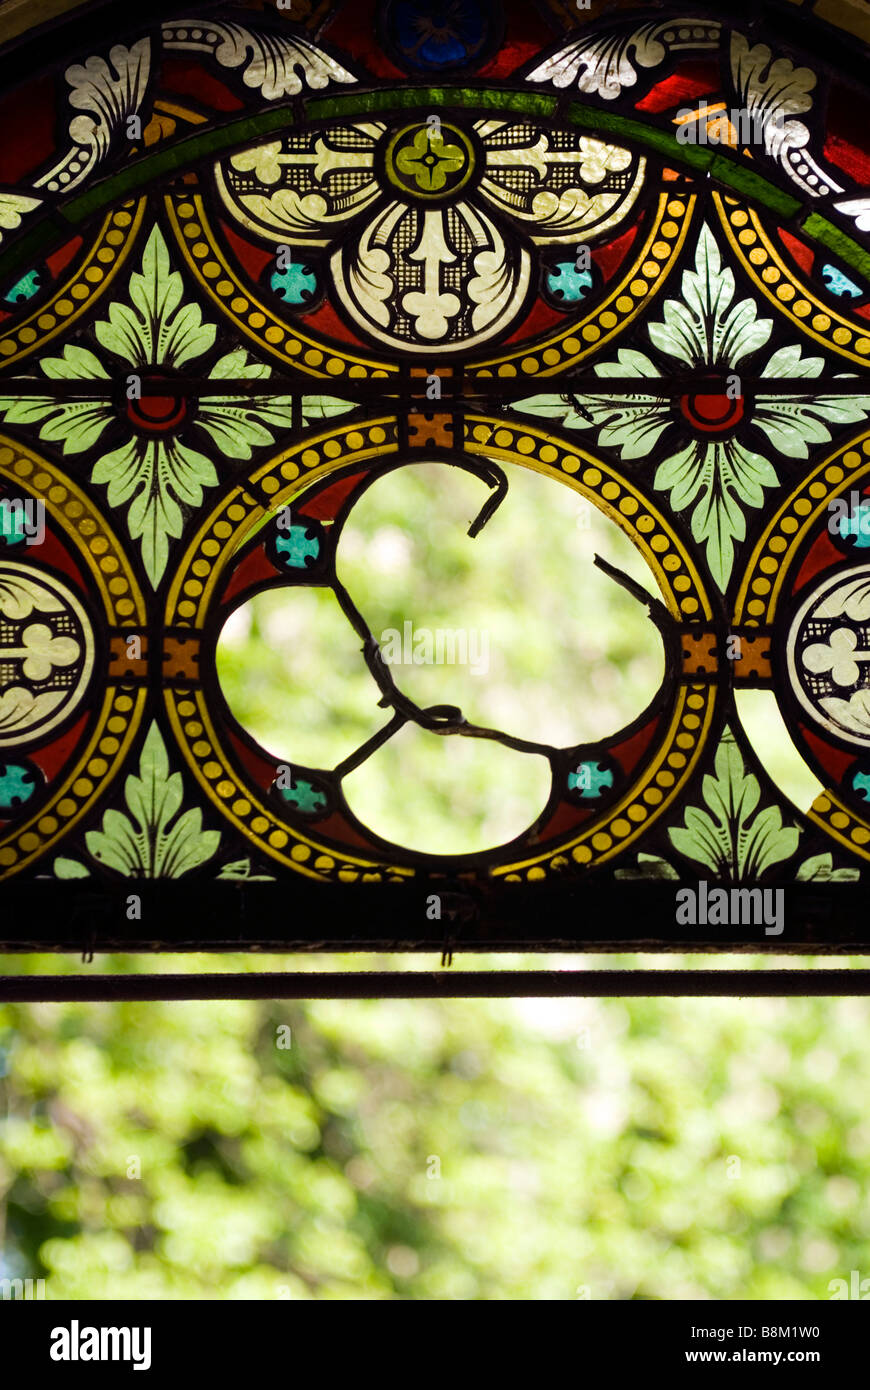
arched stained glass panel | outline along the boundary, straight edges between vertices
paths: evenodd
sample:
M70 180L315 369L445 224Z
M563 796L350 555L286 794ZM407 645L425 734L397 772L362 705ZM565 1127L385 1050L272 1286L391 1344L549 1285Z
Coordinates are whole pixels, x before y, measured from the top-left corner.
M656 944L855 948L870 850L870 177L866 34L853 7L774 5L752 24L742 7L640 10L618 5L422 0L201 7L138 19L116 4L59 19L39 35L6 32L0 167L0 874L22 925L3 931L11 945L26 940L29 904L49 945L67 942L60 903L103 907L106 939L135 942L430 945L447 935L490 946ZM621 594L618 627L661 662L657 690L642 699L612 684L613 725L581 719L591 688L581 669L560 697L565 719L498 720L498 702L432 695L416 666L484 666L481 630L400 622L373 629L353 580L353 527L388 478L410 502L379 543L395 556L470 479L477 498L470 543L506 523L512 480L532 473L615 538L565 565L557 625L593 615L602 584ZM300 590L328 595L371 710L351 715L331 761L313 739L307 761L263 740L221 653L234 633L281 608L274 640L303 643ZM368 804L350 789L367 765L424 734L448 766L451 749L484 758L506 817L488 822L475 849L429 843L403 805L453 793L400 774ZM547 538L518 552L525 595ZM512 819L516 788L530 767L528 816Z

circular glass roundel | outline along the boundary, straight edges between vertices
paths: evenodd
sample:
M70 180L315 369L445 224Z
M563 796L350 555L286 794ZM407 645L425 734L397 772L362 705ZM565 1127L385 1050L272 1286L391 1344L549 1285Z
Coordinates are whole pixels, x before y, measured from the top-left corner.
M492 32L492 22L488 7L477 0L390 0L385 15L387 33L397 56L406 65L422 71L445 71L471 63L488 47Z
M54 575L30 565L0 561L0 747L24 748L38 740L64 720L81 703L94 663L94 641L92 627L83 607L71 590Z
M457 127L435 118L432 122L413 124L396 133L390 140L385 153L385 165L388 180L410 198L431 201L450 197L466 186L474 172L475 164L474 150L468 136Z
M787 656L789 680L798 701L815 722L839 738L864 747L870 746L870 568L869 564L836 573L814 588L795 616L787 640Z
M654 633L659 650L664 636L664 685L627 718L582 732L559 718L545 734L540 717L514 722L518 684L532 666L524 658L540 651L544 609L531 621L528 652L517 647L517 611L510 605L502 620L496 609L513 576L527 573L516 557L537 552L530 539L530 510L521 507L510 525L511 493L506 473L500 480L502 504L493 495L471 527L484 551L493 546L486 572L492 583L497 540L504 527L506 576L476 611L447 602L437 569L461 573L460 599L468 581L467 559L459 563L452 527L434 526L434 505L420 498L375 509L377 545L389 578L373 585L373 564L354 544L349 520L366 492L385 472L419 486L420 461L455 464L439 447L403 459L397 421L381 418L337 424L317 441L322 455L302 440L258 473L259 488L271 499L269 522L258 527L259 504L241 485L228 513L236 523L224 535L201 533L178 571L172 595L187 594L187 575L216 567L221 578L199 604L171 597L166 622L172 627L176 611L202 629L206 692L212 671L223 688L209 740L201 740L202 721L183 725L194 704L169 692L170 715L192 768L214 789L213 801L268 854L293 867L309 862L324 875L413 872L462 863L472 872L538 879L571 863L592 866L647 831L691 776L713 723L717 689L683 672L674 634ZM479 417L464 466L492 489L505 465L567 482L571 534L582 529L576 506L598 508L634 542L656 579L670 613L712 616L702 580L669 523L654 516L637 484L600 460L574 481L581 460L548 431L529 426L509 432L502 417ZM266 616L248 605L294 585L331 591L345 619L349 680L366 689L359 705L325 704L322 673L342 639L328 637L326 661L311 662L311 628L300 624L297 604L280 602ZM288 657L276 676L281 696L293 690L297 709L284 716L277 699L238 671L228 624L237 614L272 656L283 641ZM531 760L548 762L549 791L535 786L509 825L495 827L485 797L470 794L496 785L515 791L514 772ZM449 839L436 840L433 816L412 828L395 790L427 783L447 807ZM406 582L423 569L395 519L419 515L433 567L426 604L412 606ZM448 749L452 772L448 778L444 753L453 737L494 745L512 770L460 767ZM550 609L564 626L568 612L588 612L588 588L568 564L566 586ZM607 585L626 588L649 628L647 585L608 563ZM311 728L314 717L333 735L339 718L348 718L348 739L337 748L321 739L289 740L289 730ZM399 738L434 751L444 784L397 751ZM465 531L475 509L453 483L442 494ZM568 684L563 702L570 708L589 687L591 671L585 667ZM508 701L495 698L506 647L519 662L507 679ZM459 835L452 804L461 797L473 842ZM335 563L342 535L356 558L356 570ZM308 478L287 486L286 478L304 452ZM548 525L537 549L550 555L556 532ZM603 707L613 705L611 686L599 690ZM217 641L227 627L218 666Z

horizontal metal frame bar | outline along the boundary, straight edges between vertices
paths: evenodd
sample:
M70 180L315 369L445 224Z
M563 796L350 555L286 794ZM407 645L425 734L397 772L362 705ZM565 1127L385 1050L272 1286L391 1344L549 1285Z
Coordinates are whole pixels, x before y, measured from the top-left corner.
M138 952L267 951L279 953L434 952L680 952L870 955L870 884L815 882L783 884L784 930L780 935L766 935L764 924L682 925L676 921L676 891L697 881L616 880L593 876L532 884L475 883L446 876L401 884L324 884L302 878L296 881L123 880L101 884L94 881L9 878L4 882L0 932L0 953L49 951ZM432 894L440 899L441 918L429 917ZM129 917L130 894L137 896L139 916Z
M228 973L125 975L0 976L0 1003L208 1000L424 999L618 997L767 997L870 996L870 969L772 970L607 970L563 971L322 972L239 974Z
M726 389L730 374L719 372L670 373L664 377L603 377L588 371L574 371L509 380L484 378L469 366L462 377L440 376L442 396L432 399L426 397L425 377L391 376L341 382L342 398L393 405L399 399L418 413L442 413L447 407L468 404L473 410L490 401L510 402L541 394L588 396L643 395L665 400L693 392ZM239 396L271 399L282 394L316 398L323 394L329 383L302 373L283 373L266 379L179 377L160 382L149 379L147 373L122 371L113 378L90 380L0 376L0 396L104 400L116 397L119 405L126 405L126 379L131 375L141 376L140 400L166 396L223 397ZM870 372L845 377L801 378L793 377L771 378L738 374L742 394L782 396L815 400L820 394L840 396L865 396L870 388ZM538 386L542 383L550 389L542 393Z

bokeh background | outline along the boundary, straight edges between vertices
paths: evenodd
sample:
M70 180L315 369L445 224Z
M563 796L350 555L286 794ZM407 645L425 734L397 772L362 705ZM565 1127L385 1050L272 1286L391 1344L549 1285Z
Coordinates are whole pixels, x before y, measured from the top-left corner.
M48 1299L830 1299L832 1280L870 1277L870 1002L858 1000L519 1000L501 1001L0 1005L0 1278L43 1278ZM382 478L358 504L339 546L339 573L376 635L405 624L486 633L488 668L397 667L395 678L419 703L457 703L469 717L525 737L565 744L603 736L633 719L654 695L662 675L662 647L641 603L591 563L597 553L649 588L645 564L618 530L567 489L522 469L511 469L509 497L474 542L465 533L487 495L480 480L442 464L406 468ZM354 636L328 593L302 590L264 595L229 621L220 646L220 676L230 708L277 759L331 767L385 721ZM542 760L476 740L446 739L407 729L347 780L350 805L381 835L449 854L503 842L536 816L548 793ZM804 807L814 789L769 701L740 712L773 777ZM775 957L460 957L462 968L716 965L764 969L785 963ZM3 957L3 972L214 970L213 958L121 956L95 960ZM220 958L223 970L437 967L429 958L244 956Z

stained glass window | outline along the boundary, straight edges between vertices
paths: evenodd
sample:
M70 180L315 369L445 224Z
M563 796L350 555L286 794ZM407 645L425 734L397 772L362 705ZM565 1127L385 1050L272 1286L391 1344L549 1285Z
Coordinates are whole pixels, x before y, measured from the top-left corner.
M107 5L101 26L69 15L45 38L6 34L0 175L0 850L8 943L68 944L96 914L108 939L139 943L428 944L446 935L488 946L633 943L854 946L864 938L857 907L870 856L870 237L866 22L850 4L776 5L750 26L741 6L707 15L555 0L398 0L292 4L210 5L161 20ZM417 692L414 666L483 662L476 631L371 626L338 555L342 540L384 480L411 487L400 527L412 540L430 513L417 484L438 465L438 491L476 487L468 535L482 542L531 471L627 540L641 570L594 555L563 573L564 623L579 621L606 581L662 656L658 689L627 722L554 741ZM291 611L312 589L329 595L371 691L370 719L338 758L286 759L245 726L220 644L258 601ZM449 746L475 739L500 750L498 797L511 798L511 767L531 758L545 780L535 812L503 842L466 852L402 840L403 807L432 793L424 782L397 783L382 833L355 810L349 779L392 742L419 730ZM527 591L546 538L517 556ZM580 679L559 699L569 714L589 697Z

